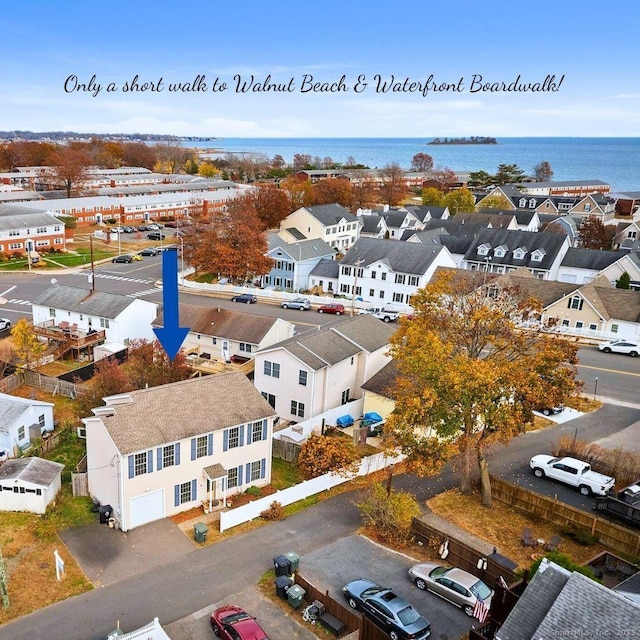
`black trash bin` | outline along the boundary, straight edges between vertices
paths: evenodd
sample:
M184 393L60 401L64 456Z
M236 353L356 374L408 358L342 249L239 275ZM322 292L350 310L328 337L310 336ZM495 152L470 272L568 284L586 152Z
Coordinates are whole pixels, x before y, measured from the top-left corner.
M99 517L99 523L107 524L112 515L112 509L111 505L102 505L98 506L97 510Z
M275 579L276 595L281 598L286 599L287 597L287 591L293 583L292 579L286 576L280 576Z
M281 555L273 558L274 568L276 577L285 576L291 574L290 565L289 559L285 556Z

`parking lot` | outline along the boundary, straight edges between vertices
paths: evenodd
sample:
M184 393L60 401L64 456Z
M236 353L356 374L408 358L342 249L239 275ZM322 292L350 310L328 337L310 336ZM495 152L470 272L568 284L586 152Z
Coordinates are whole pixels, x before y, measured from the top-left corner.
M429 592L423 592L416 588L408 577L407 571L417 561L402 554L394 552L374 543L362 536L354 534L301 558L299 571L303 577L322 591L328 590L331 597L345 604L341 590L345 583L358 578L368 578L384 586L390 587L398 594L406 599L424 616L430 621L432 630L431 637L443 640L458 638L466 634L476 620L467 616L457 607Z

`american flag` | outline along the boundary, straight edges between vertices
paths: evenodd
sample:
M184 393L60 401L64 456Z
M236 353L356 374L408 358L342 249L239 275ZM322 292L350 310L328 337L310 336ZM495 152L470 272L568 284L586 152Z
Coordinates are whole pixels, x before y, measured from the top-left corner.
M483 600L477 599L475 606L474 605L473 617L477 618L480 623L484 623L487 617L489 612L489 608L485 604Z

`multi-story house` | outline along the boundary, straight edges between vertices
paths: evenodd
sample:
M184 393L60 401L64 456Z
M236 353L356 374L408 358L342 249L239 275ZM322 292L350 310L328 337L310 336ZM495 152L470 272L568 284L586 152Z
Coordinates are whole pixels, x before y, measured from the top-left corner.
M18 205L0 205L0 252L7 255L18 254L26 254L54 249L64 250L66 246L65 237L65 227L62 221L49 213L41 212L35 212L22 203Z

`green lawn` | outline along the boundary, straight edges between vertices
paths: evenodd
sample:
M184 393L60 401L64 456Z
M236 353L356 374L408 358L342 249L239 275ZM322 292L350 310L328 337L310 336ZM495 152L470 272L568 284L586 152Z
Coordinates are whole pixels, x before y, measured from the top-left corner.
M90 264L90 249L81 248L75 251L66 253L42 255L39 263L33 267L34 269L53 268L71 268ZM28 263L26 258L19 258L0 263L0 270L15 271L20 270L24 271L28 270ZM114 256L117 252L112 249L108 250L94 248L93 254L95 262Z
M277 490L282 490L300 483L304 480L304 479L297 465L278 458L272 458L272 468L271 485Z

